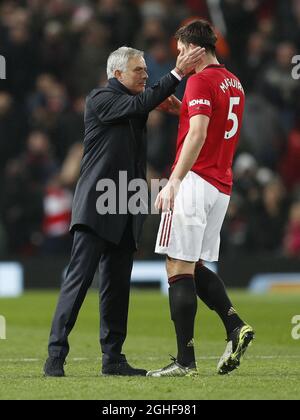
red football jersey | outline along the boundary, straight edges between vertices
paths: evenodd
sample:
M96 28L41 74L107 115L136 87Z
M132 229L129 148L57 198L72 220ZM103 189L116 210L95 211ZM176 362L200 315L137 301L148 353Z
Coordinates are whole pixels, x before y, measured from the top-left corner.
M233 159L240 133L243 115L245 100L245 96L243 88L238 78L226 69L224 65L210 65L201 72L190 77L187 83L185 94L183 100L180 118L180 123L178 132L177 149L176 157L173 170L177 163L186 137L189 131L190 125L190 118L197 115L207 115L210 119L207 136L200 154L191 170L203 178L214 186L220 191L225 194L230 195L232 191L233 180L232 169Z

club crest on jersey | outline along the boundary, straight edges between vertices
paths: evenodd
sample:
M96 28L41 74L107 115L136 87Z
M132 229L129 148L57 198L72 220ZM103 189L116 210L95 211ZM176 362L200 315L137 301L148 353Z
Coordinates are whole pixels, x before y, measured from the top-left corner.
M189 102L189 107L192 107L198 105L202 105L211 106L211 104L209 100L201 99L196 99Z

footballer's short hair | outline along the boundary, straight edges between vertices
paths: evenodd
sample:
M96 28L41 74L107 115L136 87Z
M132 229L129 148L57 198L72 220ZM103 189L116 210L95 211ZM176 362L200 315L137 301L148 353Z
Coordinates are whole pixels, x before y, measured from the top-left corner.
M216 48L217 36L211 24L207 21L203 19L198 20L194 21L178 30L174 37L185 45L192 44L203 47L209 52L215 55L216 53Z
M132 58L137 57L144 57L144 52L131 48L124 46L123 46L110 54L107 64L107 75L108 79L114 78L115 76L115 71L118 70L123 72L127 70L128 61Z

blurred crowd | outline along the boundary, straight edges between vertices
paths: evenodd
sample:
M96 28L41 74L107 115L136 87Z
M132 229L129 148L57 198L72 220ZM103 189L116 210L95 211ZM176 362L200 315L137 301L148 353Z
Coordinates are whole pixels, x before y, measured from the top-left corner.
M246 109L240 145L234 167L236 184L223 231L222 255L261 254L283 255L300 258L300 81L292 77L292 58L300 52L300 0L19 0L2 0L0 4L0 55L5 56L7 79L0 81L0 257L69 253L71 239L68 232L74 188L79 175L84 133L83 115L86 95L94 88L106 84L106 63L109 52L123 45L127 45L144 50L149 72L149 84L154 83L174 66L177 50L172 36L179 26L197 17L207 18L212 21L218 33L218 58L239 76L247 93ZM155 111L150 116L148 125L149 149L149 178L168 176L175 152L177 119ZM154 239L159 218L151 216L146 227L142 257L153 257ZM184 89L184 84L177 91L178 98L182 97Z

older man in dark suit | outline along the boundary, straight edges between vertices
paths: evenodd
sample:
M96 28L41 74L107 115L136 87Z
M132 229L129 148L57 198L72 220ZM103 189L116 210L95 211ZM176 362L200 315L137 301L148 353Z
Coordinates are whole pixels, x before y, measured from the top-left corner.
M155 108L173 94L181 79L195 67L205 53L200 47L188 54L179 54L175 70L165 76L152 88L145 88L148 75L145 61L142 52L126 47L122 47L110 55L107 66L108 80L107 87L93 90L86 100L84 152L80 175L74 199L71 231L74 235L74 239L71 259L62 288L52 326L49 342L49 356L44 368L45 376L64 376L64 363L69 351L68 337L76 321L79 311L99 265L101 302L100 307L100 342L103 356L102 373L108 375L146 376L146 370L131 368L122 352L122 347L126 337L129 300L130 280L133 262L133 255L137 248L145 215L141 214L133 215L128 212L113 211L106 214L99 214L96 203L99 198L98 182L104 179L111 179L116 187L116 198L121 191L119 172L126 174L126 188L133 179L146 179L146 124L149 112Z

